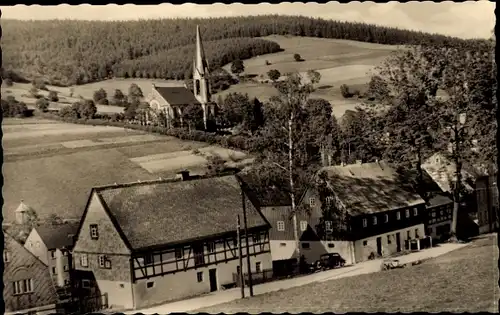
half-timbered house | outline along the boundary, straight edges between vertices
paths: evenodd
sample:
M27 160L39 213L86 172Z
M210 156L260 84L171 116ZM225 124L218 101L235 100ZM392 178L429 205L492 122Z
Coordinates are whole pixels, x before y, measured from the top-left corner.
M77 239L73 252L76 269L91 272L99 293L107 293L109 306L124 309L134 309L162 302L194 296L202 293L219 290L222 286L234 282L233 273L241 272L238 259L237 214L243 219L243 209L246 209L251 270L272 268L268 231L269 224L247 199L244 208L240 184L235 175L192 179L185 173L183 179L124 184L92 188L77 234ZM243 257L247 257L245 238L241 240ZM246 258L242 267L247 271ZM92 281L81 279L89 285Z
M344 252L339 250L343 256L352 257L353 262L357 263L373 257L382 256L401 251L408 247L410 240L424 237L425 233L423 213L425 209L425 201L408 184L401 181L394 170L386 163L382 161L373 163L360 163L348 165L323 167L318 174L318 182L323 183L324 190L321 192L318 185L311 186L302 199L302 203L307 203L312 212L322 213L324 217L317 229L323 229L326 238L331 238L339 242L339 247L346 248Z

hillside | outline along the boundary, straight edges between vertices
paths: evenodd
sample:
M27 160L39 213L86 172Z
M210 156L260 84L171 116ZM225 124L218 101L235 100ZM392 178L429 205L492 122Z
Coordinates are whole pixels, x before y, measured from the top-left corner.
M171 49L192 45L195 39L195 26L200 25L203 40L207 42L233 38L269 36L273 34L306 36L310 37L354 40L384 44L418 44L429 43L453 45L462 45L470 42L449 37L358 23L331 21L302 17L280 16L256 16L206 19L174 19L105 22L101 21L75 21L67 20L33 21L2 20L3 35L2 39L3 63L4 69L14 71L3 74L17 80L31 80L37 77L42 77L51 84L62 85L71 85L99 81L112 76L124 76L132 61L149 57L160 62L165 52ZM233 53L226 53L229 62L236 58L257 56L263 52L256 47L261 47L261 41L248 45L246 56L240 56L237 47L232 46ZM140 67L134 69L134 75L158 77L157 69L152 73L150 63L139 61ZM173 75L159 71L159 78L183 76L185 72ZM179 69L186 69L191 62L191 58L186 58L185 63ZM218 59L227 49L214 52ZM175 54L183 54L186 49L176 49ZM182 60L181 56L171 55L172 60Z

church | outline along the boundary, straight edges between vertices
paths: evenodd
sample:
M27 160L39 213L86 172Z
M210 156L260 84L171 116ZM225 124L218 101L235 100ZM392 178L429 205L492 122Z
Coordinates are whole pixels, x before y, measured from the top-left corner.
M193 92L185 86L183 87L172 87L152 85L152 90L148 98L150 107L154 112L158 113L163 112L165 119L165 124L168 128L173 127L173 122L179 122L182 127L183 123L183 112L189 105L198 105L202 107L203 111L203 121L205 130L215 117L216 104L211 101L208 63L206 59L201 38L199 25L197 26L196 35L196 48L193 63Z

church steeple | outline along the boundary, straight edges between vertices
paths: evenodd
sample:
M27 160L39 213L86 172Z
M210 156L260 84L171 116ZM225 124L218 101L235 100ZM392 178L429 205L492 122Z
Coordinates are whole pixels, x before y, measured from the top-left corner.
M205 55L201 38L199 26L197 24L196 33L196 44L195 55L193 61L193 80L194 94L196 98L201 104L203 108L204 114L204 122L206 128L206 123L209 109L208 108L208 103L210 103L210 90L208 77L209 73L208 64Z

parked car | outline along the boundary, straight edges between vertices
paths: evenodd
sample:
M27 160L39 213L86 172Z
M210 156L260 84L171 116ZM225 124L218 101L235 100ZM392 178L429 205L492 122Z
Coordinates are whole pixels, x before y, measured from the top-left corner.
M337 253L327 253L329 254L324 254L320 256L320 258L315 264L317 269L325 270L330 269L332 269L338 267L342 267L344 266L346 261Z

